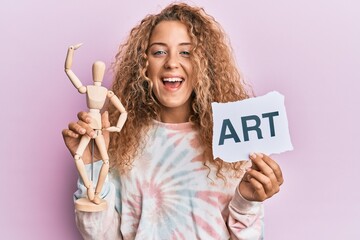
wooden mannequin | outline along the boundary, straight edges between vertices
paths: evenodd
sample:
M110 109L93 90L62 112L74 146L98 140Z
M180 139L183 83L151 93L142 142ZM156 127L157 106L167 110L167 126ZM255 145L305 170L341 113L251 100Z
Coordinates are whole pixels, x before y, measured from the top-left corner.
M103 163L101 168L96 186L94 191L93 182L88 177L85 169L85 165L82 159L82 156L91 139L87 134L83 135L74 156L75 163L80 176L87 190L87 198L82 198L75 201L75 209L80 211L93 212L102 211L107 208L107 203L99 197L107 175L109 170L109 159L104 138L101 131L104 130L111 132L120 132L127 118L127 112L116 95L101 85L105 70L105 64L100 61L96 61L93 65L92 70L94 85L83 86L81 82L71 69L74 52L78 48L83 44L77 44L68 48L65 64L65 72L72 83L78 90L81 94L86 94L87 98L87 105L89 109L89 114L92 120L89 125L94 129L95 133L93 137L101 155ZM110 101L120 111L120 115L116 126L114 126L102 130L101 114L100 113L107 97Z

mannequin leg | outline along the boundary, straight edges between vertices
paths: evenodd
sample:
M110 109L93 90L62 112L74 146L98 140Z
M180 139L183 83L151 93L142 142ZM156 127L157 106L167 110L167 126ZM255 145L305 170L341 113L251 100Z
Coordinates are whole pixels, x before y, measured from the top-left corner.
M74 157L76 166L80 176L84 184L87 189L87 195L90 200L93 200L94 198L94 191L92 182L89 179L86 173L85 165L82 159L82 156L91 139L88 135L83 135L81 138L79 145L77 149Z
M98 137L95 138L95 141L98 148L100 152L102 158L103 164L100 170L98 181L96 186L95 193L94 203L95 203L99 204L101 201L99 194L100 194L105 181L107 175L109 170L109 157L107 152L106 145L104 138L101 132L99 132Z

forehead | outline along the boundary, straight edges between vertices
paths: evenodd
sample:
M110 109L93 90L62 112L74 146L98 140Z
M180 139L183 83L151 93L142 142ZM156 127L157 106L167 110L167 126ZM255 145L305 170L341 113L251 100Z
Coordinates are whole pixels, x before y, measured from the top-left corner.
M170 43L187 42L191 43L191 39L190 36L188 32L187 26L179 21L161 21L161 22L157 24L153 30L153 31L150 38L150 44L154 42Z

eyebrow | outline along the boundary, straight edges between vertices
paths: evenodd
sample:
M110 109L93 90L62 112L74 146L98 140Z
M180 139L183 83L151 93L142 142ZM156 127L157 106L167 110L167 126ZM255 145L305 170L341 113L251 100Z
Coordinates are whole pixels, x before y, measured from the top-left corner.
M151 43L149 46L149 48L153 46L153 45L157 45L166 46L168 45L162 42L153 42L155 43ZM179 46L184 46L193 45L189 42L182 42L184 43L180 43Z

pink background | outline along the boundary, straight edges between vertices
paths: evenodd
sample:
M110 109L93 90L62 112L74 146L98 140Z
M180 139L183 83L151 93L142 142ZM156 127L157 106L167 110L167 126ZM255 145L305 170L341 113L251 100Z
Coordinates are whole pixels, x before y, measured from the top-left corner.
M358 123L360 76L360 3L356 0L293 0L215 1L191 1L203 7L221 23L230 37L239 66L245 77L253 86L258 96L275 89L285 95L294 151L273 157L282 165L285 181L280 193L266 202L266 239L274 240L335 239L360 239L359 225L360 211L359 138L360 132ZM0 10L0 67L0 101L3 106L1 117L0 217L0 239L80 239L74 223L72 195L77 177L72 158L63 145L61 130L66 127L67 123L76 119L76 113L86 108L83 96L77 93L65 75L63 69L67 46L80 42L85 43L76 53L73 69L86 85L91 83L91 63L96 60L104 60L108 65L112 62L119 43L124 40L131 28L147 14L161 9L169 1L101 1L67 0L59 1L20 0L3 3ZM109 87L111 76L110 71L107 75Z

